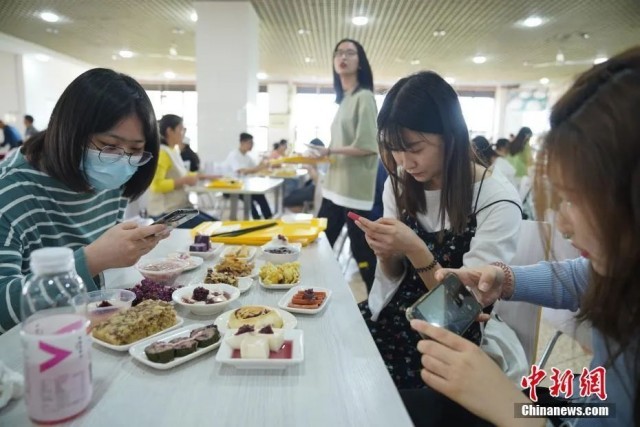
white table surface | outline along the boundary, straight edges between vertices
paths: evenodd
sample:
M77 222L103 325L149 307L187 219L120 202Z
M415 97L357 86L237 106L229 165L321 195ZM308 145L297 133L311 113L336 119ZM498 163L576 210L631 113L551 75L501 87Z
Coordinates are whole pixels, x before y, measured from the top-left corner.
M136 362L126 353L114 352L93 344L92 356L94 397L88 411L66 425L81 426L197 426L411 426L411 421L378 352L324 234L317 242L303 249L301 259L301 278L304 285L331 288L333 293L326 309L318 315L296 315L299 329L304 331L304 362L284 371L240 370L215 362L216 350L170 370L159 371ZM0 359L12 369L22 372L22 356L18 325L0 337ZM277 302L286 291L265 290L256 284L229 308L250 304L277 306ZM0 425L16 427L31 424L27 417L23 398L0 410ZM170 238L160 243L149 256L162 256L173 251L186 248L190 240L187 230L174 230ZM108 271L105 275L109 287L129 287L142 277L130 268ZM214 261L205 261L202 266L179 277L176 283L187 284L200 282ZM185 326L197 322L212 322L215 317L194 316L178 307L179 315L185 318Z

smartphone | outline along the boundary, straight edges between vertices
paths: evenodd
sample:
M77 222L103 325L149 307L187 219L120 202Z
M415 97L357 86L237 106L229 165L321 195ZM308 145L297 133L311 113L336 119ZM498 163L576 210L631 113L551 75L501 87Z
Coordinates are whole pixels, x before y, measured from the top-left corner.
M199 214L199 210L195 209L178 209L163 216L155 221L152 225L164 224L171 228L175 228L188 221Z
M482 306L456 275L449 273L445 279L406 310L406 316L408 320L417 319L424 320L432 325L442 327L459 335L463 335L476 319L482 310ZM429 337L422 336L428 340Z
M349 211L347 214L348 218L349 218L354 221L360 220L361 216L353 212Z

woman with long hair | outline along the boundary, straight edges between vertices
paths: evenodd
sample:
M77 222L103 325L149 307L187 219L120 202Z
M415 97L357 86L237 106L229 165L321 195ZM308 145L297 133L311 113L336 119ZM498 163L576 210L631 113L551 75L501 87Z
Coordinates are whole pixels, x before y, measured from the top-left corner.
M604 419L580 419L579 425L640 425L640 244L640 89L640 47L634 47L583 73L552 109L550 118L551 128L544 140L542 160L536 166L536 187L539 213L551 206L557 208L557 228L582 254L582 258L561 262L545 262L525 267L510 267L502 263L492 266L452 270L464 283L473 289L483 304L491 304L497 299L524 301L552 308L578 310L577 320L590 322L593 329L593 357L589 372L574 372L576 382L572 396L579 405L601 401L597 396L580 396L581 385L590 380L590 370L602 367L607 370L601 384L606 390L606 403L615 403L615 415ZM532 403L518 387L514 386L475 345L447 331L415 320L411 326L432 339L417 344L422 354L422 378L429 387L461 405L473 414L494 424L515 426L526 420L514 418L514 403ZM439 425L427 412L419 416L416 410L415 420L422 419L427 425ZM455 425L448 413L444 414L440 422ZM549 183L558 197L549 199Z
M376 258L364 239L364 235L351 221L346 221L348 210L367 217L374 204L377 157L376 128L376 106L373 91L373 78L371 68L362 45L355 40L343 39L336 45L333 54L333 78L336 97L339 108L331 127L331 142L329 147L316 149L320 155L331 156L332 161L324 181L322 189L323 201L317 216L328 218L326 234L332 247L346 222L352 252L364 280L369 290L373 282Z
M506 158L516 171L516 178L521 178L528 174L528 169L531 163L532 154L531 153L531 148L529 142L533 133L529 127L522 127L509 145L509 156Z
M411 330L405 316L405 310L436 284L434 273L444 267L472 266L505 259L510 260L515 253L521 220L521 213L518 194L502 174L495 174L473 162L467 128L456 92L442 77L433 72L421 72L399 80L389 91L378 117L378 137L381 156L389 175L383 190L384 217L374 222L362 219L355 222L364 232L368 243L378 258L376 280L367 302L361 305L362 312L383 358L397 386L401 389L416 389L424 386L419 376L420 356L415 348L420 336ZM468 336L477 342L482 338L477 324Z

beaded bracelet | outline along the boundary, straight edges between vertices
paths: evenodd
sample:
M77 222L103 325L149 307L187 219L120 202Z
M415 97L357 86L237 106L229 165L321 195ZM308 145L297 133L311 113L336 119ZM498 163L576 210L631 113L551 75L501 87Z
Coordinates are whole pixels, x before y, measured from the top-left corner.
M507 300L513 295L514 287L514 279L512 270L509 266L502 262L494 262L490 264L498 267L502 270L504 276L502 290L500 297L500 299ZM509 295L508 297L505 295Z
M438 261L434 258L432 262L426 266L424 267L414 267L415 271L418 273L425 273L433 269L438 265Z

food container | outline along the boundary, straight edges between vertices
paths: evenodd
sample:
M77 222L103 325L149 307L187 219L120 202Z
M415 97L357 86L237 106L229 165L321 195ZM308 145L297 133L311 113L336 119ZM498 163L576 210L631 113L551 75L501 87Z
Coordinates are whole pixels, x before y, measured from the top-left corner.
M237 287L227 284L198 284L196 285L188 286L175 290L172 296L174 302L178 305L186 308L196 315L212 315L223 311L229 304L238 299L240 295L240 291ZM228 300L211 304L197 303L189 303L184 301L183 298L191 299L194 289L198 287L202 287L206 289L210 292L218 292L228 294Z
M126 309L130 308L136 296L133 292L123 289L106 289L88 292L87 316L91 322L91 328L100 323L105 321L115 314ZM83 295L78 295L73 300L78 300Z
M261 258L274 264L282 264L296 261L300 257L301 251L301 245L298 243L287 243L283 244L275 242L270 242L261 247Z
M183 260L164 258L166 259L160 259L142 260L136 265L136 269L147 279L151 280L159 284L172 286L177 278L189 264L189 263Z

